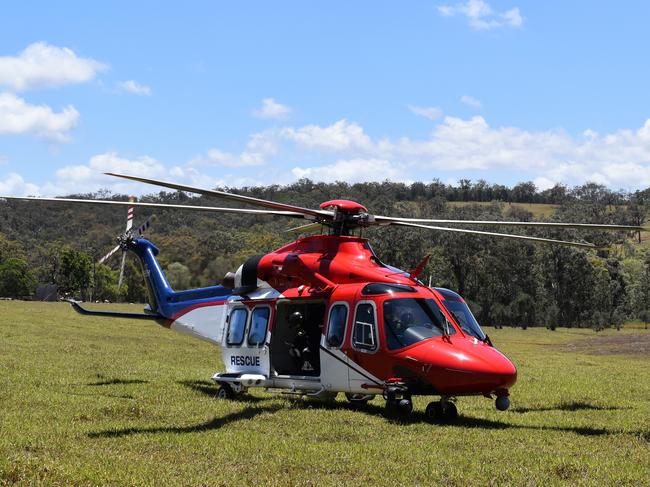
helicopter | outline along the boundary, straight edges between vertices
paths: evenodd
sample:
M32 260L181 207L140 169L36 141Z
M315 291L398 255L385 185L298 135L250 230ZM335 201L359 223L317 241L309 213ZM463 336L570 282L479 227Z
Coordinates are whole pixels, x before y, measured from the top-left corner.
M389 413L408 414L413 410L413 395L439 397L427 405L424 415L434 422L452 421L458 417L456 398L463 396L484 396L495 400L495 408L503 412L510 407L509 391L517 381L517 369L510 359L498 350L476 320L464 299L453 290L427 286L419 278L427 263L427 256L412 270L404 271L382 262L360 232L367 227L397 226L594 249L595 244L447 226L454 225L493 227L503 226L618 231L644 231L643 227L625 225L404 218L374 215L362 204L342 198L323 202L317 210L233 193L124 174L106 173L106 175L257 207L253 208L214 207L127 201L62 198L1 197L8 200L123 206L129 207L128 226L109 255L120 250L133 253L141 263L149 298L143 313L134 313L89 309L73 299L69 302L78 313L91 316L147 320L220 346L224 371L213 374L220 399L233 399L255 387L303 397L330 399L343 392L352 404L361 405L379 395L383 397ZM134 231L131 223L134 206L207 212L275 216L301 220L305 223L292 230L305 234L324 228L327 233L303 236L268 254L248 257L236 271L227 273L220 285L180 291L173 290L156 258L160 250L142 235L145 225Z

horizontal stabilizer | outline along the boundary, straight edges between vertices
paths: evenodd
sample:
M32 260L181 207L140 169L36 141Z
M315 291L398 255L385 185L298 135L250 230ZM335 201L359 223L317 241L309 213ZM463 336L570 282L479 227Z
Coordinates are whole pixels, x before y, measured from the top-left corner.
M72 300L67 301L70 303L74 310L83 315L124 318L131 319L160 320L165 318L161 315L157 314L137 313L120 312L110 311L90 310L81 306L79 302Z

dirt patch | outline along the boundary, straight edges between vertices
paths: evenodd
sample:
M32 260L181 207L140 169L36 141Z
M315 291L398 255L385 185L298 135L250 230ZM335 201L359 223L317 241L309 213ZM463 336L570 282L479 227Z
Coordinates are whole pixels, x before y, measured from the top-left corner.
M577 353L583 353L593 355L621 355L650 356L650 333L638 334L627 334L616 335L598 336L564 344L558 348L562 351Z

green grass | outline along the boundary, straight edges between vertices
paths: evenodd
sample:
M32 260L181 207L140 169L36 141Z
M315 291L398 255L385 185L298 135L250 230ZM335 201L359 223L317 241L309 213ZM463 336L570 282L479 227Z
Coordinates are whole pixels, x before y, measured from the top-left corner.
M460 485L650 485L650 372L648 355L597 355L599 346L580 348L580 354L569 352L572 343L582 343L596 334L589 330L488 330L493 340L519 367L519 381L512 391L512 410L498 413L486 398L460 398L457 403L462 417L457 425L431 425L422 420L427 398L416 398L414 415L402 422L384 416L381 399L376 399L364 410L355 410L342 400L329 406L253 391L248 401L217 401L209 377L219 366L217 348L146 323L81 317L64 304L0 302L0 484L119 485ZM598 334L630 337L650 331L626 329Z

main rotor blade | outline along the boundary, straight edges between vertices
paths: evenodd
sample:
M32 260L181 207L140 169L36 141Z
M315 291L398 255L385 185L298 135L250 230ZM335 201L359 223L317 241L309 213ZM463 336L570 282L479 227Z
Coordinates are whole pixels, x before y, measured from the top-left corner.
M181 191L185 191L229 200L277 210L291 211L302 214L306 217L331 219L333 215L331 211L310 209L288 204L247 196L216 190L212 190L164 181L114 173L108 173L104 174L121 178L174 189Z
M97 262L100 264L102 264L105 262L120 249L120 245L118 245L114 248Z
M514 239L550 243L576 247L593 249L598 247L589 243L571 242L545 238L508 234L490 232L455 228L423 225L401 221L389 223L392 225L405 226L435 230L480 235Z
M104 200L81 199L63 198L20 197L0 196L0 199L28 201L41 201L61 203L77 203L96 204L111 205L134 206L169 209L175 209L213 212L249 214L256 215L263 215L282 216L296 218L306 218L302 213L290 211L226 208L203 206L196 206L171 204L140 202L131 202Z
M618 225L606 224L568 223L556 222L531 222L509 221L489 221L467 220L436 219L403 218L379 216L375 216L375 222L378 224L386 223L390 224L396 222L421 223L450 224L497 226L508 226L531 227L596 230L609 230L614 231L618 230L631 231L646 231L649 229L639 226Z
M310 223L303 225L286 230L285 233L294 233L298 234L303 233L309 233L313 231L318 230L322 227L322 223Z

